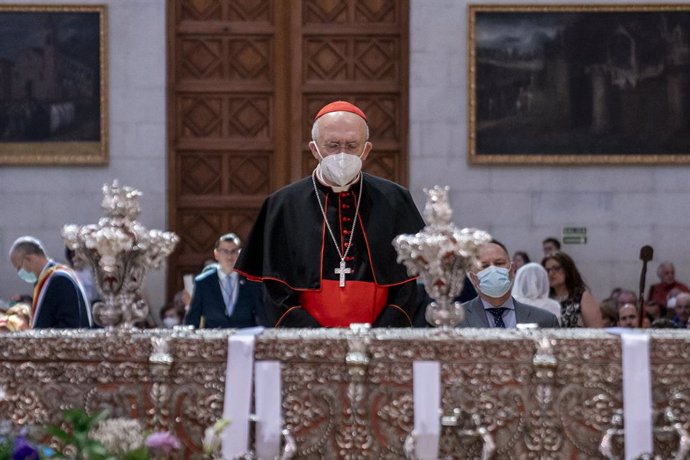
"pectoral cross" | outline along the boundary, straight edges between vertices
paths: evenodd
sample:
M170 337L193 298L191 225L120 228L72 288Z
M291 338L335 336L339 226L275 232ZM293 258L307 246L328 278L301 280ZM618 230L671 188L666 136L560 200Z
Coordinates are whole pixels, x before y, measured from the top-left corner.
M334 273L339 275L339 287L345 287L345 278L346 274L348 274L352 273L352 269L348 268L346 268L346 264L344 260L341 259L339 266L339 268L334 269Z

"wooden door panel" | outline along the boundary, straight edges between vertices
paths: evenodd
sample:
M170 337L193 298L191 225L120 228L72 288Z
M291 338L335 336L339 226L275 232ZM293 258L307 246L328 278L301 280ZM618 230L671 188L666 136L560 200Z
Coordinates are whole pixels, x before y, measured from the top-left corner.
M351 23L360 24L374 23L378 25L387 24L400 24L402 17L407 15L407 2L384 0L348 0L344 1L322 0L303 0L302 5L302 18L305 24L347 24Z
M175 3L176 8L171 14L178 22L191 21L204 21L209 22L223 20L236 21L269 22L273 14L271 14L273 2L264 0L177 0Z
M258 151L244 152L233 152L221 151L217 152L179 151L178 158L182 173L177 176L177 183L178 197L186 200L204 197L216 197L232 195L254 196L259 195L264 196L270 193L270 153Z

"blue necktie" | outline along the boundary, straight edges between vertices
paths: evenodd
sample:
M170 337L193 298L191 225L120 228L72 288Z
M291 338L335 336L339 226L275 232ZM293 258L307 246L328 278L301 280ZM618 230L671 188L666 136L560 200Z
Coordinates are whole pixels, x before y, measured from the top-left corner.
M499 328L506 328L506 327L503 320L503 313L509 309L505 308L501 307L502 308L491 308L486 311L489 311L494 317L494 326L492 327Z
M232 277L228 275L225 278L225 285L224 290L227 296L226 305L226 312L227 316L231 316L233 312L234 308L233 301L233 288Z

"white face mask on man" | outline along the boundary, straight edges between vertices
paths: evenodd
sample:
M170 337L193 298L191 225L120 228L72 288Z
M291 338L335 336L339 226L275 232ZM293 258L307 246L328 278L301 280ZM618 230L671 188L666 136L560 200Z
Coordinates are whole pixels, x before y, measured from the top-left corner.
M359 155L350 154L342 152L324 157L321 154L315 142L314 145L321 159L318 167L322 178L328 182L342 187L352 182L359 174L362 167L362 161Z
M512 280L510 277L510 271L506 268L494 266L492 265L482 270L476 274L478 281L477 289L488 297L499 298L506 294L512 288Z
M178 318L174 317L167 317L163 318L163 324L165 328L171 329L176 326L180 324L180 320Z

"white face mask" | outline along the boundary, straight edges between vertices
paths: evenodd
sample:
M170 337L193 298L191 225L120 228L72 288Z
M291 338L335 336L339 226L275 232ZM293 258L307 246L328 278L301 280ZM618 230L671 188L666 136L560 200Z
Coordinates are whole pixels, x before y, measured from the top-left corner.
M180 323L179 319L174 317L165 317L163 320L164 327L167 328L172 328L175 326L179 325Z
M492 265L484 269L477 273L477 277L479 281L478 289L484 294L493 298L500 298L510 290L512 285L512 281L510 278L510 272L508 269L501 267L497 267Z
M362 162L360 156L342 152L330 155L324 158L320 153L318 146L314 143L317 152L321 158L319 165L321 176L328 182L342 187L352 182L360 173L362 166Z

